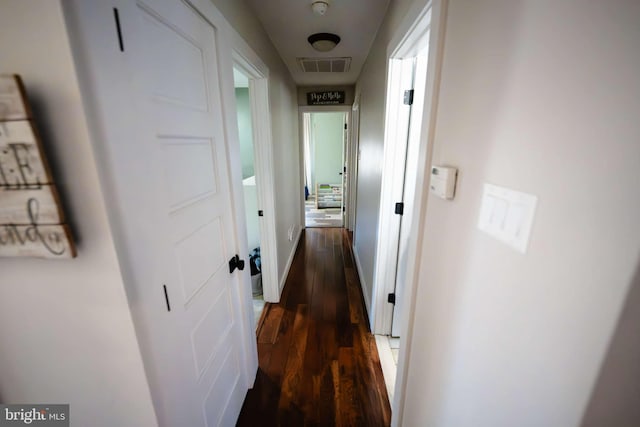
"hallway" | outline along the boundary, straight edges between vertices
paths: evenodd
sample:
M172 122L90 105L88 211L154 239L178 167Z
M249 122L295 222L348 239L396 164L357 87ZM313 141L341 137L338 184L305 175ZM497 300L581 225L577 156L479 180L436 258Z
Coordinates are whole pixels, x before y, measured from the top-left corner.
M390 424L390 409L374 338L369 331L358 278L352 258L347 232L336 228L306 229L301 239L279 304L268 304L257 332L259 360L259 368L254 388L248 391L238 422L238 426L305 425L385 426Z

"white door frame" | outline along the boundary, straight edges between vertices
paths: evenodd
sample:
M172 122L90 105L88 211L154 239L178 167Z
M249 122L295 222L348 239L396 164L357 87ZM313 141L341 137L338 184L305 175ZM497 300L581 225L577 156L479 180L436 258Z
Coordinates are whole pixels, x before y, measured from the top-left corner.
M273 164L273 152L268 87L269 69L245 42L240 38L234 38L233 53L234 66L242 71L249 79L249 98L251 113L253 140L254 167L255 171L258 207L265 214L259 218L260 225L259 230L261 249L263 294L265 302L279 303L280 295L277 267L278 263L277 256L275 209L275 190Z
M343 169L342 174L342 201L341 203L343 223L343 228L349 230L350 213L349 205L351 189L349 180L350 176L348 172L350 169L350 161L351 141L349 128L351 127L351 114L345 114L344 118L343 141L342 153L343 151L342 165Z
M304 170L305 166L304 161L304 114L308 113L327 112L325 113L336 112L344 112L346 115L346 121L349 125L347 130L348 134L347 140L348 144L351 140L351 131L350 127L352 105L332 105L328 106L298 106L299 116L299 133L300 155L300 166L301 170L300 179L300 188L304 191ZM305 225L305 214L304 197L302 197L303 203L301 214L301 224ZM343 227L347 228L347 223L343 220ZM352 173L352 170L348 170L347 173ZM351 165L349 169L353 169ZM348 205L346 209L350 209ZM343 198L343 203L345 202Z
M357 194L357 181L359 154L359 132L360 110L360 95L358 92L351 109L351 117L349 126L350 130L349 149L349 156L347 170L349 181L349 189L347 211L349 212L347 228L354 233L355 231Z
M411 363L412 340L415 315L415 297L418 286L426 286L419 281L421 267L418 262L421 256L422 243L425 230L425 219L429 192L430 168L432 157L440 77L443 54L443 46L446 17L447 0L423 0L413 3L388 46L387 57L391 58L414 52L427 31L429 35L427 77L420 134L420 146L418 156L418 167L415 185L416 190L411 214L412 220L410 226L416 238L411 240L407 253L406 278L405 290L402 303L405 311L401 324L401 340L394 396L392 404L392 415L391 425L395 427L403 425L403 418L408 374ZM375 293L376 297L374 304L386 304L386 299ZM378 236L378 242L385 242L386 236L384 230ZM374 318L372 324L375 328L378 319ZM385 146L388 144L385 131Z

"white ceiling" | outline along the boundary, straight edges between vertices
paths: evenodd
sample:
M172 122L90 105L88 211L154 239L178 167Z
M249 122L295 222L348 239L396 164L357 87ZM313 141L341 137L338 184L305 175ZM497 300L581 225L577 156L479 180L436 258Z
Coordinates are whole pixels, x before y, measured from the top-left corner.
M329 0L330 5L324 17L313 14L311 7L312 0L247 0L262 23L272 42L290 71L297 85L328 85L351 84L356 82L387 8L389 0ZM325 57L352 57L350 71L345 73L303 73L296 59L300 57L320 58ZM307 36L320 32L334 33L341 37L341 41L336 48L329 52L316 52L307 41Z

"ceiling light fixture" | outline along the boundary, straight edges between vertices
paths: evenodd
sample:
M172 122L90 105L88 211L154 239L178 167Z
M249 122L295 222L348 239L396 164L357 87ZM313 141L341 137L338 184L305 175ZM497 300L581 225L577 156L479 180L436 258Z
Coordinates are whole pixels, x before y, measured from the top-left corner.
M311 5L312 9L314 13L315 14L319 16L323 16L326 12L329 6L329 5L328 1L314 1Z
M308 41L315 50L322 52L326 52L330 51L335 48L341 39L338 35L330 33L315 33L308 37Z

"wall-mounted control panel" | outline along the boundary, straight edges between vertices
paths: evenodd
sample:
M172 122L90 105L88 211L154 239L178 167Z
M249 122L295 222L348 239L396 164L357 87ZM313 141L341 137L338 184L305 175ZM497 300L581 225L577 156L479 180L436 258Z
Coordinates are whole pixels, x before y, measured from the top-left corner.
M457 177L457 169L452 167L438 166L432 166L431 170L430 189L433 194L444 199L453 199L454 197Z

